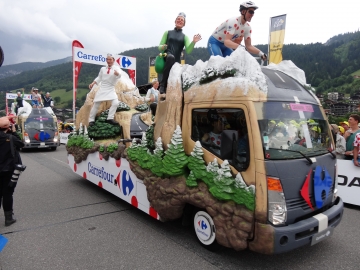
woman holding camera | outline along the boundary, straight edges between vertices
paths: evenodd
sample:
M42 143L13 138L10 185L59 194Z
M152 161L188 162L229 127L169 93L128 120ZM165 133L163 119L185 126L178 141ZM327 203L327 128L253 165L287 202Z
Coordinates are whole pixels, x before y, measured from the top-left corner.
M26 167L20 164L22 164L18 150L24 145L19 136L16 132L15 125L11 125L8 117L2 117L0 120L0 208L1 206L1 201L2 201L5 217L5 226L9 226L17 221L13 217L13 195L16 184L19 175Z

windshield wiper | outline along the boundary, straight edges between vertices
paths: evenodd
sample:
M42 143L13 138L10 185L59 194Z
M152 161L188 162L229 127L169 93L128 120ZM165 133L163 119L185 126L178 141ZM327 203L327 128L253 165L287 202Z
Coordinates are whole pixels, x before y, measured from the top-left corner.
M273 149L287 151L298 153L302 155L310 164L313 164L313 161L307 156L302 152L298 150L281 149L277 148L270 148L268 149Z
M332 155L333 159L336 159L336 155L331 151L328 149L326 150Z

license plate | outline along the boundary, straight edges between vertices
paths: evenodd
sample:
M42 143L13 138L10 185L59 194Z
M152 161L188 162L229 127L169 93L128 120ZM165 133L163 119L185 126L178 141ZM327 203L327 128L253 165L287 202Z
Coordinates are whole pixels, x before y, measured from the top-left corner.
M41 146L45 146L45 142L41 142L40 145Z
M332 236L334 228L332 227L327 228L327 229L312 236L312 240L311 245L314 245Z

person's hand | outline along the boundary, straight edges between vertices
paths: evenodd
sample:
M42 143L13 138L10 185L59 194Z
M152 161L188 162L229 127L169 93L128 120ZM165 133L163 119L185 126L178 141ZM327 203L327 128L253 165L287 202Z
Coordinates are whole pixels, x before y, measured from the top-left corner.
M353 151L347 151L346 150L345 155L353 155Z
M165 51L167 48L167 44L163 44L161 48L161 50Z
M357 159L353 159L355 160L353 161L355 166L358 166L359 168L359 163Z
M258 54L258 55L264 62L267 58L267 56L268 55L264 54L261 50Z
M114 70L114 75L117 76L119 75L119 72L116 70Z
M152 94L150 97L150 101L153 102L155 101L155 98Z
M196 43L202 39L201 35L200 34L196 34L195 36L194 34L193 41L195 43Z
M89 89L91 90L96 82L95 81L89 85Z
M16 130L15 124L12 124L11 126L11 130L13 133L17 131Z

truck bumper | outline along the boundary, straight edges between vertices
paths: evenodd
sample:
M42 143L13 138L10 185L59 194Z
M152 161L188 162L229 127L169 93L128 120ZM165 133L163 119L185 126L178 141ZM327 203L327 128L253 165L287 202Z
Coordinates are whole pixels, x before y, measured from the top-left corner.
M316 218L318 215L309 218L287 226L281 227L274 227L275 236L274 239L274 253L281 253L289 251L300 247L305 245L309 245L312 243L317 242L318 238L322 240L327 238L332 235L332 229L336 227L340 222L342 218L343 212L343 202L340 197L337 197L332 207L320 214L322 219ZM327 225L324 226L324 222L326 223L327 218ZM328 232L330 228L331 232Z
M23 143L25 144L23 148L47 148L58 147L60 144L60 142L47 142L43 145L40 144L42 143Z

